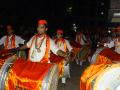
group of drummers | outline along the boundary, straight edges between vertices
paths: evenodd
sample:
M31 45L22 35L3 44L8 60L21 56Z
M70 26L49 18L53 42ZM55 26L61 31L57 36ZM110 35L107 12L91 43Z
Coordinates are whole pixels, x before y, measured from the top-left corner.
M80 31L76 33L76 38L73 43L72 43L64 38L63 37L64 32L62 29L58 29L57 32L56 37L54 40L50 38L47 34L48 26L48 22L45 20L40 20L38 21L37 30L37 34L33 35L33 37L27 42L19 36L15 35L12 25L7 25L7 35L3 36L0 40L0 49L1 47L0 54L0 90L57 90L57 87L58 81L61 77L62 83L66 83L66 79L71 77L70 76L70 63L75 60L78 65L82 66L83 64L84 61L85 63L88 59L90 63L90 66L83 72L81 77L80 78L80 90L117 90L120 86L119 78L120 74L120 63L119 65L120 57L120 40L119 36L120 28L117 28L114 33L115 33L116 37L102 40L103 41L96 46L98 46L95 52L91 52L91 43L89 38L85 38L87 37L81 32ZM109 75L107 73L111 74L107 79L111 81L109 82L105 81L105 80L103 76ZM22 55L26 49L28 49L28 54L26 55ZM115 83L115 78L116 80L117 83Z
M81 46L86 46L88 45L87 40L83 34L79 32L76 36L76 42L78 43L77 47L71 44L70 41L66 40L63 36L64 32L62 29L58 29L57 32L56 37L54 40L49 37L46 32L47 32L48 28L48 22L45 20L40 20L38 21L37 30L37 34L33 35L33 37L27 42L19 36L14 33L14 30L12 25L8 25L6 26L6 30L7 34L0 39L0 49L1 47L0 54L0 63L1 67L0 72L0 90L57 90L57 85L59 77L60 79L61 77L62 83L66 83L66 79L71 77L70 76L70 62L71 62L76 59L78 63L79 62L79 58L83 57L83 59L81 59L80 66L84 60L86 56L80 56L80 54L79 54ZM28 54L23 56L21 55L24 54L26 53L20 52L25 50L28 49ZM83 51L83 55L85 52L85 55L88 54L88 48L86 54L86 47L84 47Z
M112 31L112 33L107 36L103 37L103 39L99 42L98 43L96 51L94 52L90 60L90 64L85 70L82 74L82 76L80 78L80 90L120 90L120 78L119 80L120 72L120 27L117 27L116 29Z

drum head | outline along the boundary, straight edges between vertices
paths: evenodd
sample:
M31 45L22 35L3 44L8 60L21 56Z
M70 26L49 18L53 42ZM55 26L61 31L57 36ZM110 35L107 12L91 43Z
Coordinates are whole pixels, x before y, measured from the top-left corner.
M94 85L93 90L120 90L120 89L117 88L120 88L120 64L114 64L112 65L103 71L97 78Z

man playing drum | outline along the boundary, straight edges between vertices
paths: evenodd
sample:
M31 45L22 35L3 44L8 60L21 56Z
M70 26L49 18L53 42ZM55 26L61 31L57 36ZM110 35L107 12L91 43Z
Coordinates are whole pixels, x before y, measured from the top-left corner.
M81 47L80 52L78 54L78 58L79 60L77 60L76 61L78 65L79 63L79 61L80 59L80 66L82 66L83 62L85 62L88 56L90 49L88 46L90 43L88 39L87 41L87 39L83 33L79 31L78 33L77 31L76 37L76 41Z
M49 59L50 50L55 54L59 56L66 57L66 59L68 55L64 51L60 50L59 49L55 44L54 42L46 33L48 29L48 24L46 20L39 20L38 23L37 31L38 33L31 38L30 41L27 42L27 44L19 48L18 49L18 50L22 50L28 48L30 48L29 55L28 59L33 62L49 63L51 61L47 60Z
M57 45L59 49L67 53L67 52L71 54L69 55L72 55L73 49L70 44L69 41L63 38L63 33L64 33L62 29L58 29L57 32L57 38L54 40L56 45ZM62 65L63 70L64 74L65 77L69 77L70 79L70 71L69 64L65 65L67 63L65 61L61 61L63 62ZM63 76L62 81L63 83L65 78ZM64 73L64 71L65 71L65 72Z
M19 47L19 44L24 44L24 41L26 40L24 40L20 37L14 34L14 30L12 26L13 25L7 25L6 29L7 27L7 35L3 36L0 40L0 45L4 45L4 49L11 49Z

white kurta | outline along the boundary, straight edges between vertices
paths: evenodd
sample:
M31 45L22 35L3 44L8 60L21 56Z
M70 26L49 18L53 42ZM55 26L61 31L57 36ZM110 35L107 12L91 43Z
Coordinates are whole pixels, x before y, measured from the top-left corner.
M33 46L32 43L32 42L34 38L34 35L30 40L29 42L28 40L27 47L30 48L30 52L29 59L33 62L40 62L43 58L45 56L46 48L46 38L44 39L42 43L40 48L41 52L38 52L35 46L35 41L34 39ZM50 50L55 54L57 54L58 49L59 51L58 47L57 47L52 39L50 39ZM44 38L42 37L40 38L39 36L37 41L39 41L36 43L40 43L38 42L40 41ZM31 48L31 44L32 46ZM50 54L50 51L49 52Z
M58 42L56 43L58 44L56 44L59 49L65 52L64 43ZM65 40L66 45L69 52L71 52L73 48L71 46L68 40ZM59 45L60 43L60 47Z
M16 35L15 36L15 46L16 48L19 47L19 44L24 44L25 40L20 37ZM0 45L4 44L3 45L5 46L5 44L7 36L3 36L0 40ZM11 49L12 45L11 44L12 34L10 37L9 35L8 42L8 49Z

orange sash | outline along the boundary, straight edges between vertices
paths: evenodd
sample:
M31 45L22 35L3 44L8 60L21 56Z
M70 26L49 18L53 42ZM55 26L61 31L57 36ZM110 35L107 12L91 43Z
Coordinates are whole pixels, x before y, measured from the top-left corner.
M47 63L49 59L50 46L50 40L49 36L45 35L46 39L46 48L45 55L41 61L39 62L43 63ZM34 43L38 35L35 35L32 41L31 47L30 48L32 48L35 43ZM31 49L29 51L29 61L30 59L30 53Z
M11 48L15 48L15 35L12 35L11 42ZM5 49L8 49L9 37L10 36L6 36L5 47Z
M51 63L55 63L58 64L59 68L59 77L62 77L64 73L64 65L63 67L64 63L64 58L56 55L51 52L50 57L50 61Z
M16 60L11 70L10 69L10 73L8 75L8 80L6 86L6 90L15 90L16 86L17 87L21 88L18 90L24 90L22 89L29 90L42 90L39 88L42 88L42 82L46 75L49 70L50 70L51 64L45 63L41 63L43 64L36 62L32 62L28 60L26 61L22 59L17 59L19 60Z

